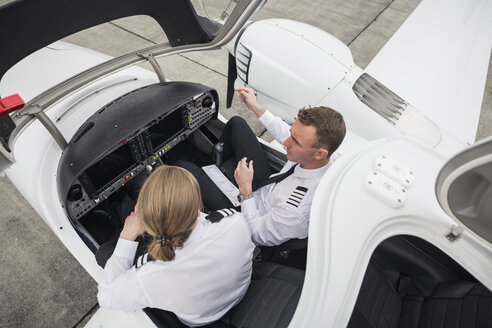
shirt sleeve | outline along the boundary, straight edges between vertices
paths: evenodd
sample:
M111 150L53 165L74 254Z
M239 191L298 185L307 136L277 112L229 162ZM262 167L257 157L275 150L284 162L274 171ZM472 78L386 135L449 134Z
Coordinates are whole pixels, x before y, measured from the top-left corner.
M297 238L301 239L307 237L309 220L310 206L303 205L299 208L285 203L277 204L264 215L260 215L255 202L253 198L241 202L241 210L250 228L253 242L257 245L272 246L278 245L290 239Z
M271 112L267 111L259 117L259 120L278 142L282 144L290 135L290 126L280 118L275 116Z
M120 238L117 243L116 247L111 257L106 264L104 271L104 279L98 286L98 301L101 307L123 310L136 310L149 306L145 301L147 298L137 275L136 269L133 265L133 261L137 250L138 242L129 241Z

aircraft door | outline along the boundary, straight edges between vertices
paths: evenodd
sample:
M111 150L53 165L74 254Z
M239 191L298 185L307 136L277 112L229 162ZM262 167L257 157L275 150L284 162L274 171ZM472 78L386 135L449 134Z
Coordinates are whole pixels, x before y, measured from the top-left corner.
M452 217L460 226L464 226L482 238L488 243L488 247L492 247L492 137L489 137L459 153L452 158L444 165L439 174L436 183L436 192L439 203L446 213Z

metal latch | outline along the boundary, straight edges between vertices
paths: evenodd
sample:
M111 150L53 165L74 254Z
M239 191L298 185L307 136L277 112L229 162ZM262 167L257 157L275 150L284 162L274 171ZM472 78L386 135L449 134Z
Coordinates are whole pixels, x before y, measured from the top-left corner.
M445 237L448 241L453 242L457 240L461 235L462 231L461 231L456 227L452 227L450 232L445 235Z

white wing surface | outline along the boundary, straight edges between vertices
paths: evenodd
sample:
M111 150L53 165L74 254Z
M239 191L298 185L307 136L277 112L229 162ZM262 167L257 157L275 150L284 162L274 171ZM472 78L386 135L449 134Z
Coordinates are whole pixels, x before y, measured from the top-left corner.
M367 67L366 71L461 141L470 144L474 142L480 113L492 44L492 0L423 0Z

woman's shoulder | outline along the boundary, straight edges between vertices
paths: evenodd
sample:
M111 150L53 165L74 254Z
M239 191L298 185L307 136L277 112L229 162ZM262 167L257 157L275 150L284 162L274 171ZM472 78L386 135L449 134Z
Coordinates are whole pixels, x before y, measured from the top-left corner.
M202 213L199 218L201 221L209 227L209 229L216 230L227 230L236 227L240 229L243 229L248 227L241 212L239 212L232 208L226 208L215 211L208 214Z

